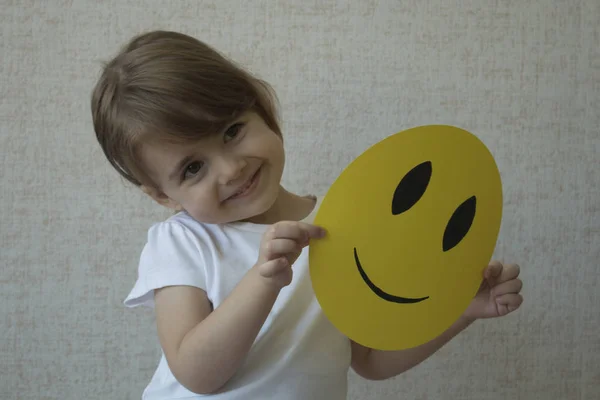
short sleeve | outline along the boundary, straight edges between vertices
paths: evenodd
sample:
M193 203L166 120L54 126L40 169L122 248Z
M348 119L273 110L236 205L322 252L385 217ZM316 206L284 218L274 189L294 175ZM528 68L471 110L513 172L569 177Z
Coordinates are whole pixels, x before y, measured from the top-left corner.
M206 291L206 271L199 240L188 228L176 222L162 222L151 227L148 232L148 239L142 251L138 268L138 278L132 290L123 303L128 307L146 306L154 308L154 290L168 286L183 285L197 287Z

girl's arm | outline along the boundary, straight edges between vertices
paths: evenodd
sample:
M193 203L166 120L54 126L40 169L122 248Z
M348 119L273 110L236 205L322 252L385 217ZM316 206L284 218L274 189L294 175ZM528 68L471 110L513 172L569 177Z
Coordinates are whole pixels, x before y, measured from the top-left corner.
M311 238L321 238L325 232L317 227L299 222L280 222L273 225L263 236L256 265L250 269L226 299L213 311L205 292L199 288L188 286L171 286L155 291L155 309L159 339L170 369L178 381L190 391L205 394L217 391L231 378L240 366L255 340L281 289L291 283L293 264Z
M160 289L155 292L156 316L159 339L169 366L176 379L190 391L203 394L214 392L224 385L236 371L248 352L273 305L279 292L278 288L268 283L254 268L245 277L217 309L211 312L211 305L204 290L189 286L173 286Z
M442 347L459 333L471 324L474 320L460 317L450 328L434 339L422 345L407 350L391 351L387 351L373 350L351 341L352 349L352 367L356 373L366 379L373 380L382 380L390 378L402 373L417 365L429 357Z

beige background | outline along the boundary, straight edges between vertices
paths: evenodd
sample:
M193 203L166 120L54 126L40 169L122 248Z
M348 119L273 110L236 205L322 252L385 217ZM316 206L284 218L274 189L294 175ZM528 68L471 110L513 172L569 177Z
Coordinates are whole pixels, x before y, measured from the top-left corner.
M103 158L92 131L88 96L100 67L131 35L153 28L179 29L214 45L272 83L280 95L288 155L285 183L294 191L323 193L342 168L371 144L399 130L421 124L440 123L459 125L477 134L495 154L504 181L505 213L496 257L521 263L527 301L520 312L500 320L480 322L419 367L389 382L368 383L351 374L350 399L600 399L600 171L600 0L372 1L47 1L1 0L0 5L1 47L0 150L1 269L0 288L0 399L137 399L151 376L159 356L150 312L124 309L121 303L134 282L139 253L149 225L167 215L119 179Z

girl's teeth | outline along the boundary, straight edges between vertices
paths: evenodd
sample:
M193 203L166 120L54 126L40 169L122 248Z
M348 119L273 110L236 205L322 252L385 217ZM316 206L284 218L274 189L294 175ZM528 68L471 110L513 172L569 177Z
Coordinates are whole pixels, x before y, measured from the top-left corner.
M244 192L251 184L251 182L252 184L251 179L247 184L235 193L235 195L238 195Z

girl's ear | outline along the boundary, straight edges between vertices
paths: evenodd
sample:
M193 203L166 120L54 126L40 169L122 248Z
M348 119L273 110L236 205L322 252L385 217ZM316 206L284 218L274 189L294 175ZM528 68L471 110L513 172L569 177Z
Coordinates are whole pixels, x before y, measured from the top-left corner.
M170 209L177 211L182 211L183 207L178 203L159 190L158 189L142 185L140 188L145 194L149 196L155 201L159 204Z

